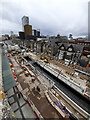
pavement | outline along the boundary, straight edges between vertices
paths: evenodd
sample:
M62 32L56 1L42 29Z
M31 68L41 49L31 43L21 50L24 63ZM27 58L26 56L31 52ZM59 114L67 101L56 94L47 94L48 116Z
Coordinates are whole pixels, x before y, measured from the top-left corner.
M16 118L22 118L22 120L24 120L28 118L36 118L35 114L34 113L30 107L27 103L22 97L19 93L16 88L13 88L8 91L7 92L8 101L12 109L15 114Z

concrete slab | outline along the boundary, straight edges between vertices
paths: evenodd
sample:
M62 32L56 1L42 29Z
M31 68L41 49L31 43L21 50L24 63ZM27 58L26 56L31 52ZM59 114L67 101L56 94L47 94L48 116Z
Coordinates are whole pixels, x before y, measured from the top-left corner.
M12 97L10 98L9 99L10 104L14 103L14 98Z
M19 100L20 106L21 106L27 102L21 97Z
M15 94L14 93L13 88L12 87L9 91L8 89L7 96L9 97Z
M19 104L15 103L11 105L12 110L15 111L17 108L18 110L18 105Z
M17 118L22 118L20 111L16 111L15 114Z
M25 118L36 118L34 113L31 109L27 103L23 108L22 106L22 110Z

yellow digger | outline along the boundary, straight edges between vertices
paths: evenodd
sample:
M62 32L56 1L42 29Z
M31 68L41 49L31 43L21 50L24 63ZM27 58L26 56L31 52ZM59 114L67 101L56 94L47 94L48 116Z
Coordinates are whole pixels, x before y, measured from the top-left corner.
M24 68L24 72L25 76L27 76L28 78L29 74L29 73L26 68Z
M14 66L10 63L10 65L9 63L10 67Z
M44 58L44 62L47 63L48 63L48 59L46 58Z

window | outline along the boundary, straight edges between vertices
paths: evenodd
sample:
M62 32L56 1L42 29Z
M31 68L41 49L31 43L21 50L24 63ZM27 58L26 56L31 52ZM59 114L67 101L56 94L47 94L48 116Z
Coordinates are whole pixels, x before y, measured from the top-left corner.
M71 52L72 50L72 48L70 48L67 50Z

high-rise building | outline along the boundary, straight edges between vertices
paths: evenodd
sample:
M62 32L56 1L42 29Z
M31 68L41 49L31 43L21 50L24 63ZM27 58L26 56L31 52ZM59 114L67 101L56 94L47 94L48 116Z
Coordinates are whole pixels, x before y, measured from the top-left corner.
M88 41L90 41L90 0L88 3Z
M40 36L40 29L33 29L32 31L32 35L39 38Z
M24 25L24 31L25 37L27 40L27 37L32 35L32 25Z
M36 36L39 37L40 37L40 29L37 29Z
M32 31L32 35L35 36L36 36L36 29L33 29Z
M29 25L29 17L25 16L23 16L22 19L22 28L24 32L24 27L25 25Z
M13 39L14 35L13 31L9 32L11 33L11 39Z
M20 31L19 34L20 39L24 40L25 38L24 32Z

